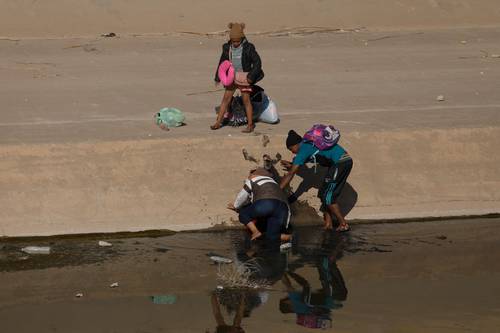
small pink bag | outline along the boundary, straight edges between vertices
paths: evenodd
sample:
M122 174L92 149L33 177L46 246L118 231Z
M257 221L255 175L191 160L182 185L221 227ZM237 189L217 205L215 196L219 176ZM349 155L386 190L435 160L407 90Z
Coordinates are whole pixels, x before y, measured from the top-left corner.
M227 87L232 85L235 77L234 68L231 62L227 60L224 60L220 65L218 69L218 75L220 80L223 85Z

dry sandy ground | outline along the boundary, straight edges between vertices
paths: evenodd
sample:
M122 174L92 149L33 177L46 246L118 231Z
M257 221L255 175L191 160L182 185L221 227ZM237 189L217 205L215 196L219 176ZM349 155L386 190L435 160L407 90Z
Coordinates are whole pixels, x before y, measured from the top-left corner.
M121 34L159 34L183 31L202 33L222 31L230 21L242 21L247 23L249 32L265 32L305 26L335 28L347 28L366 27L370 29L400 29L498 26L500 19L500 9L496 0L310 0L256 0L252 1L234 0L209 0L203 1L187 0L145 0L140 2L123 0L54 0L49 2L33 0L0 0L0 36L20 37L61 37L94 35L112 31Z
M223 38L192 36L105 38L0 40L0 88L2 95L0 118L1 217L0 234L9 236L172 228L177 229L205 227L219 223L228 223L234 216L224 208L238 190L251 164L242 159L241 149L246 148L256 155L279 152L289 158L282 141L290 127L302 132L315 122L335 123L343 133L342 142L355 158L355 167L350 179L353 190L347 210L353 208L349 218L387 218L498 213L500 205L500 157L496 154L500 128L498 81L500 77L500 28L423 31L325 33L279 37L252 37L263 59L266 77L261 84L277 103L282 120L278 126L258 124L258 136L245 136L237 129L208 130L208 125L214 120L213 108L220 100L220 92L213 93L212 79ZM152 124L152 113L164 106L175 106L186 112L187 126L165 133ZM310 205L317 206L313 187L303 195ZM261 137L264 133L272 139L267 149L261 146ZM444 102L435 101L440 93L446 97Z
M306 253L321 253L335 256L348 293L342 307L332 311L334 332L495 332L500 324L499 277L500 230L498 218L420 223L359 225L348 235L333 239L334 244L320 247L321 229L301 228L292 252L274 262L287 262L274 276L271 289L266 291L267 301L254 307L249 317L243 319L244 332L310 332L296 325L294 314L282 314L279 310L279 300L287 295L282 279L285 267L306 279L315 291L320 285L316 265L318 257L309 257ZM243 233L183 233L172 236L156 238L106 239L114 245L110 248L98 248L97 240L83 238L72 240L53 239L34 242L2 242L0 249L0 318L4 333L44 332L92 332L96 333L127 332L213 332L216 325L210 303L210 294L219 283L216 278L217 266L211 263L206 254L213 253L233 258L240 249ZM29 244L46 245L50 242L54 251L48 258L32 256L24 257L19 248ZM173 305L153 305L149 295L177 295L177 302ZM119 288L108 287L113 282L119 282ZM83 298L74 298L77 292L83 292ZM264 269L267 261L259 261Z

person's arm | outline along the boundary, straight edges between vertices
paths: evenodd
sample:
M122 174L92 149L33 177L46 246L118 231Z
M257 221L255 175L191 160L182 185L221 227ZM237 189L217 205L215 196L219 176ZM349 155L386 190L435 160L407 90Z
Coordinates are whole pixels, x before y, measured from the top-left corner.
M293 178L294 176L298 171L300 166L298 165L292 165L292 166L286 175L284 176L283 177L280 182L280 187L282 190L286 188L289 184Z
M251 84L255 83L258 77L262 70L262 62L260 57L252 43L249 51L252 64L252 68L248 74L247 77L248 82Z
M234 202L233 207L237 210L239 209L249 202L251 193L251 184L249 180L247 179L244 184L243 188L238 194Z

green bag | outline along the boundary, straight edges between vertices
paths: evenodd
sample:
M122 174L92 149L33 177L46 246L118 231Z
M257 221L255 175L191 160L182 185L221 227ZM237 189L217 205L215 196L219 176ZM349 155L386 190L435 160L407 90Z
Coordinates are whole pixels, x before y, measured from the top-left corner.
M168 127L178 127L184 124L185 117L183 112L175 108L166 107L168 108L162 108L155 116L155 121L158 126L162 127L162 125Z

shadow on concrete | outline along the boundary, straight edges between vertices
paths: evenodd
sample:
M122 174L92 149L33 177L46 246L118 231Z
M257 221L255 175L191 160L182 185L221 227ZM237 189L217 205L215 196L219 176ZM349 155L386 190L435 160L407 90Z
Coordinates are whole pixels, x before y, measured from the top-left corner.
M298 197L312 189L319 190L321 187L326 174L329 168L320 166L314 167L301 166L297 175L304 180L299 185L294 193ZM343 215L346 216L353 208L356 204L358 199L358 194L348 181L344 187L338 199L338 203ZM321 210L323 211L323 206Z

